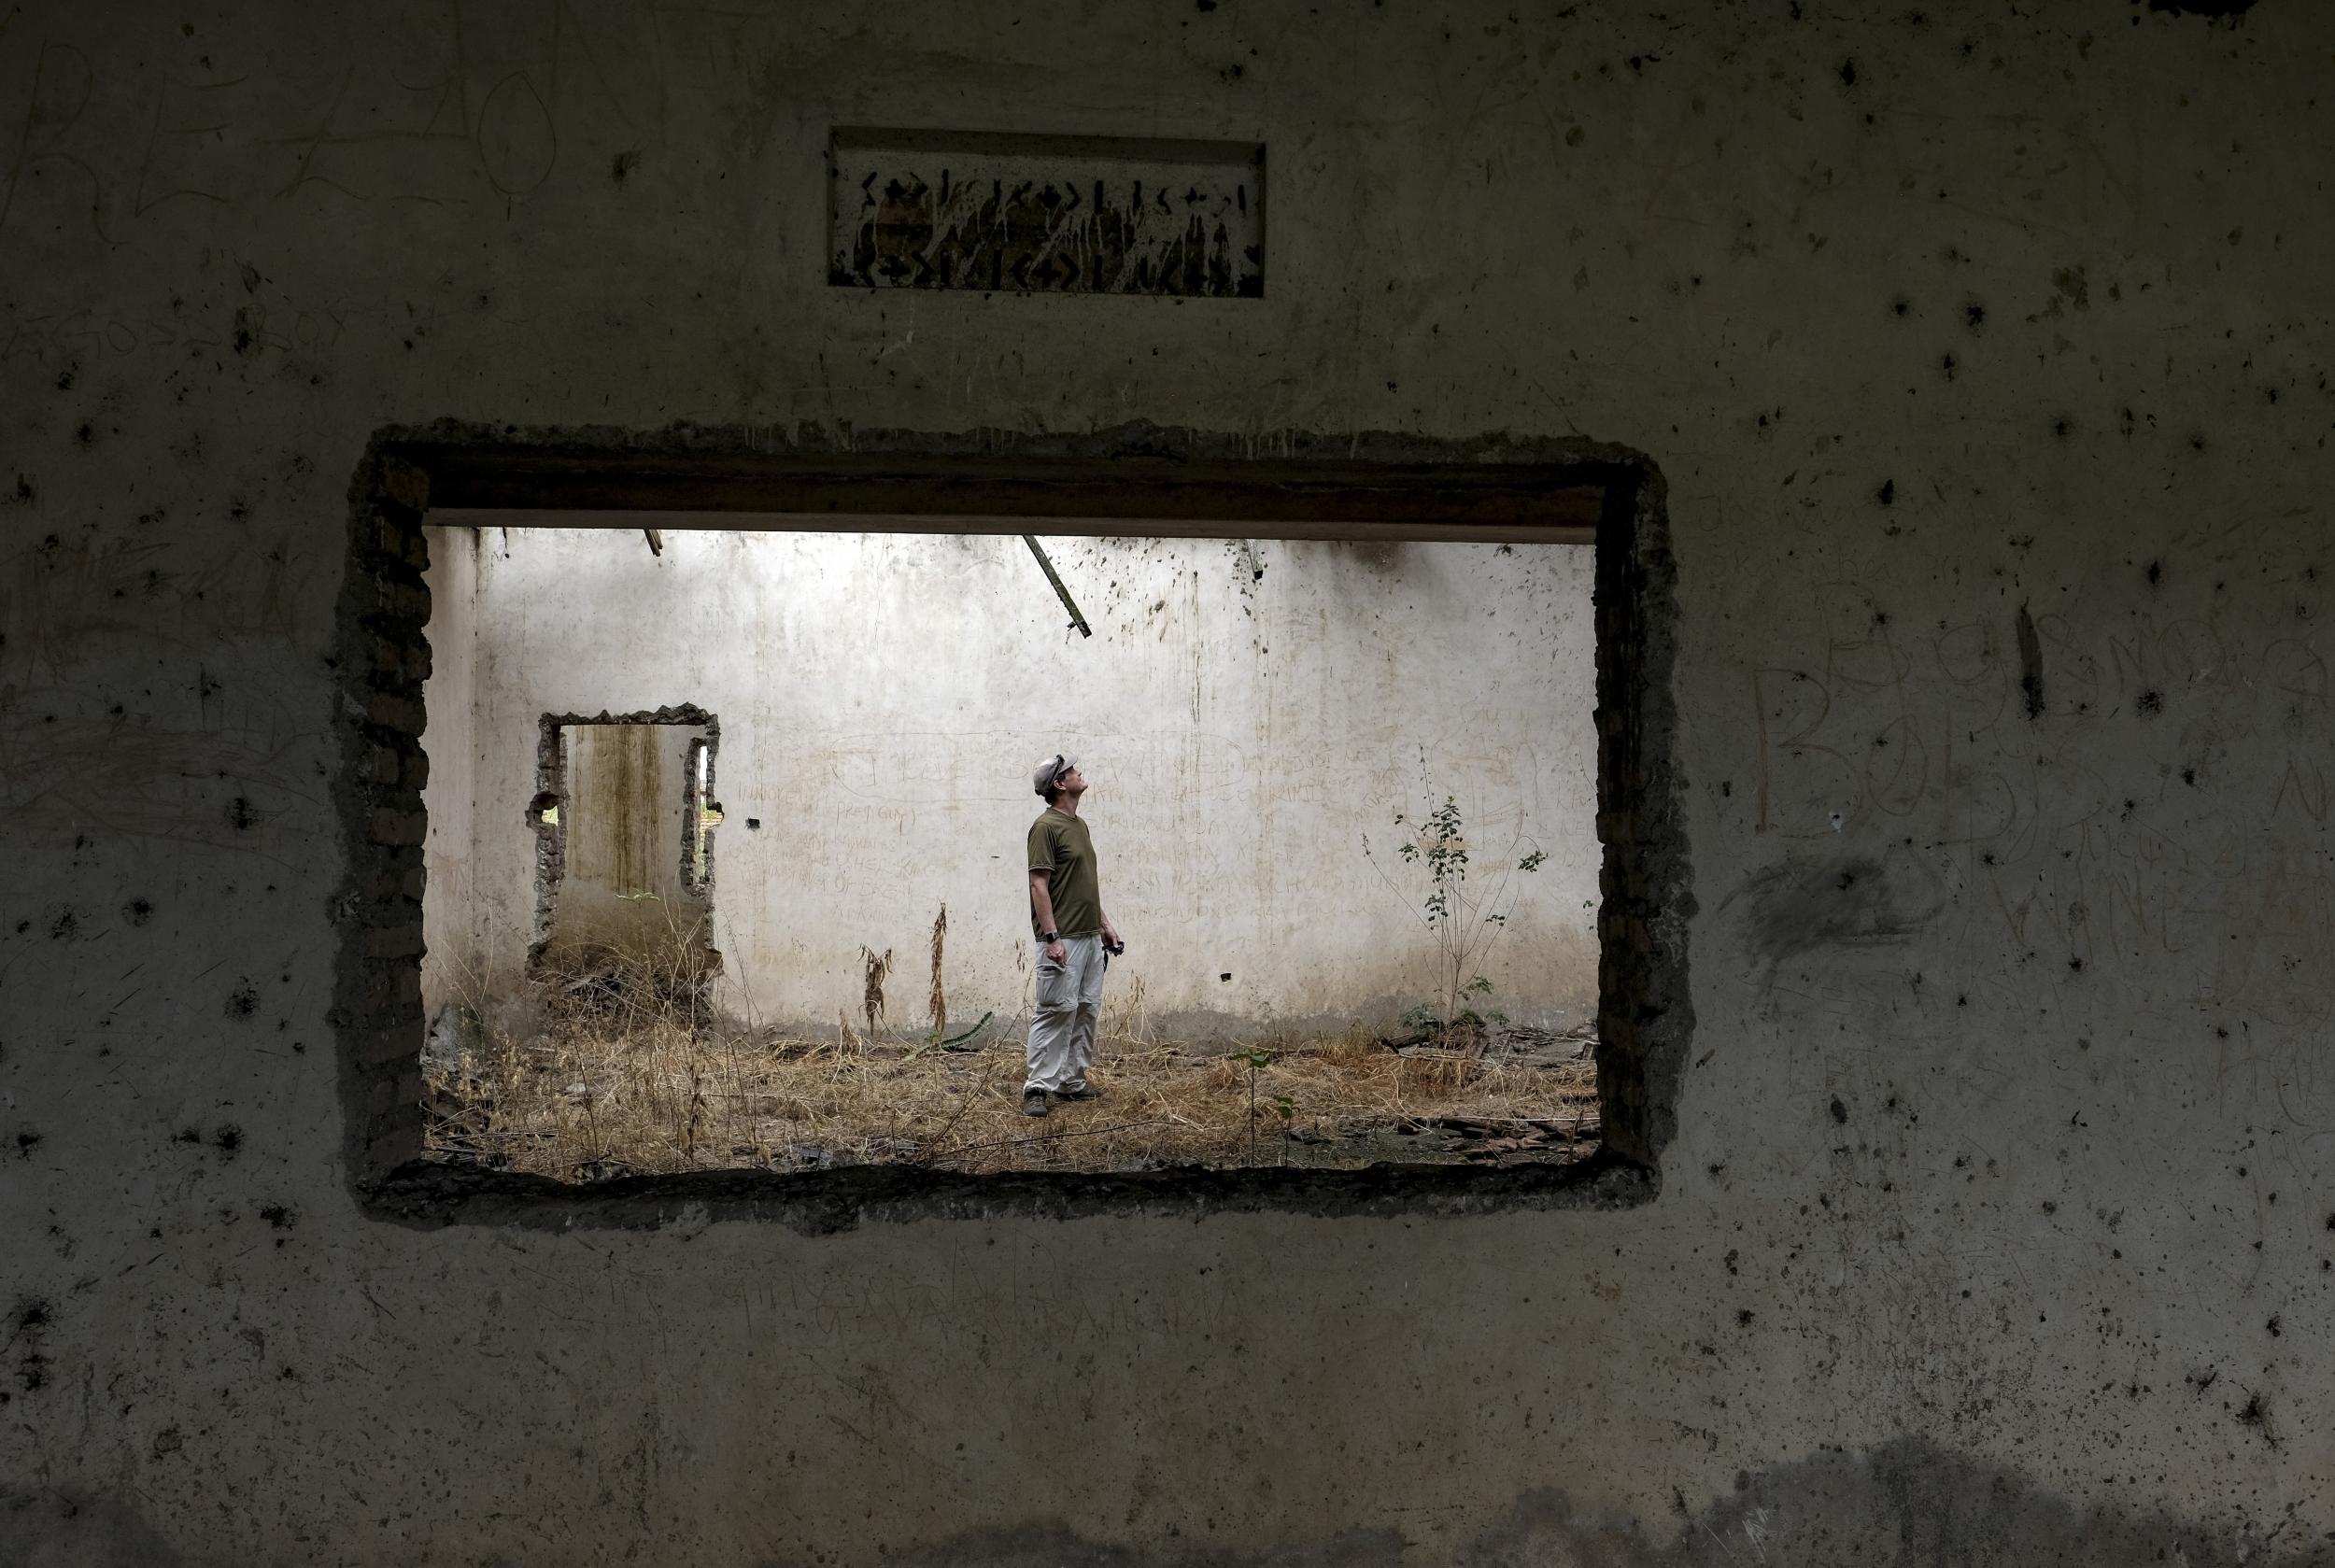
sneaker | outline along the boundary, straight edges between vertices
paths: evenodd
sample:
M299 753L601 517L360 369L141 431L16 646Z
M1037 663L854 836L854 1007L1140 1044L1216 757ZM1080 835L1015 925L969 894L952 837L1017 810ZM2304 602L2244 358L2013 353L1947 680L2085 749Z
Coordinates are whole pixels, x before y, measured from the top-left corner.
M1051 1110L1047 1092L1041 1089L1026 1089L1023 1097L1022 1109L1024 1115L1034 1117L1043 1117L1049 1115Z
M1089 1101L1104 1097L1105 1092L1101 1087L1088 1081L1075 1088L1054 1091L1054 1097L1065 1101Z

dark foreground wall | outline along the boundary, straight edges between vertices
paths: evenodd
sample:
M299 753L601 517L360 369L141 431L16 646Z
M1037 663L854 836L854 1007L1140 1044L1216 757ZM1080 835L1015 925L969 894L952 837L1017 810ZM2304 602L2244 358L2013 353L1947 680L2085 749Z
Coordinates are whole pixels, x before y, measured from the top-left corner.
M0 760L10 874L0 898L0 1562L2314 1562L2328 1560L2335 1279L2335 868L2330 868L2328 163L2335 19L2302 1L1653 7L676 7L569 4L214 10L33 4L1 21ZM1676 743L1691 871L1691 1047L1650 1202L1569 1208L1006 1211L803 1227L681 1204L654 1224L402 1224L360 1201L331 1011L356 922L345 905L341 623L351 482L375 431L447 418L538 430L719 425L776 446L800 428L1081 431L1139 419L1253 439L1519 435L1629 448L1663 476L1677 568ZM829 287L823 151L835 123L1263 140L1272 196L1262 298L1062 298Z

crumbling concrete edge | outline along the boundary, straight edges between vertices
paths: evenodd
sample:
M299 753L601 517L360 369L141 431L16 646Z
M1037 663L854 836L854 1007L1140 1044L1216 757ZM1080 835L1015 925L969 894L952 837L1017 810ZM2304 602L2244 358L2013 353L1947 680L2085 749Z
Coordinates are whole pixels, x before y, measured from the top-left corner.
M348 557L336 623L343 763L335 791L348 868L330 917L344 927L331 1021L340 1046L346 1183L363 1212L401 1225L482 1223L540 1228L662 1226L719 1219L769 1221L821 1236L873 1222L1011 1215L1202 1217L1222 1213L1464 1216L1531 1209L1618 1209L1651 1202L1661 1192L1660 1154L1676 1131L1676 1099L1692 1033L1686 934L1693 913L1682 779L1673 753L1676 584L1661 473L1648 457L1614 444L1493 433L1453 440L1390 432L1233 434L1135 423L1082 434L677 425L652 431L597 426L549 429L444 420L377 430L351 475ZM1262 485L1278 460L1373 466L1535 465L1562 473L1565 487L1604 492L1597 543L1599 833L1604 842L1599 1067L1605 1145L1587 1161L1494 1168L1384 1165L1359 1170L1180 1169L1131 1174L1009 1173L976 1177L903 1165L813 1172L712 1171L578 1185L422 1161L419 1000L421 684L428 674L426 545L429 475L404 456L414 448L452 446L595 457L968 456L1255 464Z
M905 1165L788 1173L732 1170L625 1178L585 1185L417 1160L367 1190L367 1208L377 1217L426 1229L460 1222L508 1225L528 1229L649 1229L737 1221L777 1222L806 1236L834 1236L866 1224L936 1220L1144 1218L1196 1221L1225 1213L1285 1213L1327 1218L1416 1216L1460 1217L1527 1210L1628 1208L1651 1199L1654 1173L1603 1151L1578 1163L1484 1169L1447 1165L1379 1165L1357 1170L1186 1167L1129 1174L1014 1172L976 1176Z
M1673 682L1677 645L1677 562L1670 540L1665 480L1648 461L1625 483L1609 487L1598 532L1596 572L1599 837L1605 851L1601 873L1598 1080L1606 1148L1653 1170L1676 1133L1677 1102L1695 1027L1689 961L1689 936L1697 907L1692 882L1684 773L1676 755L1678 714Z
M800 423L793 427L675 423L651 430L612 425L540 427L449 419L381 427L371 439L367 454L395 459L410 449L460 447L480 452L510 447L584 459L613 456L743 458L770 456L1156 459L1171 462L1266 463L1273 460L1445 466L1495 463L1565 467L1577 471L1576 484L1584 487L1652 472L1645 455L1619 444L1493 431L1458 439L1386 431L1325 432L1287 430L1252 433L1205 431L1138 420L1085 432L1032 432L988 426L953 431Z

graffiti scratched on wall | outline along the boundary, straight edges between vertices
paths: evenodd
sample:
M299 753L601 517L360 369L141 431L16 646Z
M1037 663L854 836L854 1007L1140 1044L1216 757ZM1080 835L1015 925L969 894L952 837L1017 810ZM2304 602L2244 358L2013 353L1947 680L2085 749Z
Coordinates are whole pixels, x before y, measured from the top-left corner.
M1264 285L1264 149L1259 145L838 130L830 148L830 284L844 286L1202 297L1261 297Z

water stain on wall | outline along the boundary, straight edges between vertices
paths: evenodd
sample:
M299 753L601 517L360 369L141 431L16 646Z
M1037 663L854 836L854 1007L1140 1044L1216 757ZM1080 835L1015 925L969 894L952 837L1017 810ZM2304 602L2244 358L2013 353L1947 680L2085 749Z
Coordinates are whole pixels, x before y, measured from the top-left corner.
M1477 1533L1450 1546L1448 1561L1472 1568L1717 1568L1748 1563L1792 1563L1797 1568L1869 1568L1877 1563L1951 1562L1969 1568L2125 1568L2137 1563L2181 1564L2190 1568L2328 1568L2335 1549L2323 1543L2277 1552L2273 1539L2141 1507L2089 1504L2053 1490L2022 1472L1914 1436L1855 1452L1829 1451L1738 1476L1734 1491L1691 1512L1681 1495L1674 1517L1656 1524L1580 1505L1560 1489L1528 1491ZM892 1552L902 1568L1039 1568L1071 1561L1101 1568L1393 1568L1431 1555L1394 1528L1342 1532L1313 1542L1281 1542L1245 1551L1192 1547L1139 1547L1091 1539L1055 1523L1037 1522ZM133 1503L51 1491L0 1493L0 1517L30 1561L190 1563L158 1537ZM769 1568L797 1568L813 1561L810 1553L783 1551L756 1560Z
M1739 933L1744 951L1765 970L1765 982L1772 985L1782 964L1826 950L1870 948L1904 942L1933 920L1946 902L1939 889L1917 885L1910 866L1852 854L1838 857L1795 858L1753 874L1719 905L1722 911L1740 902Z

